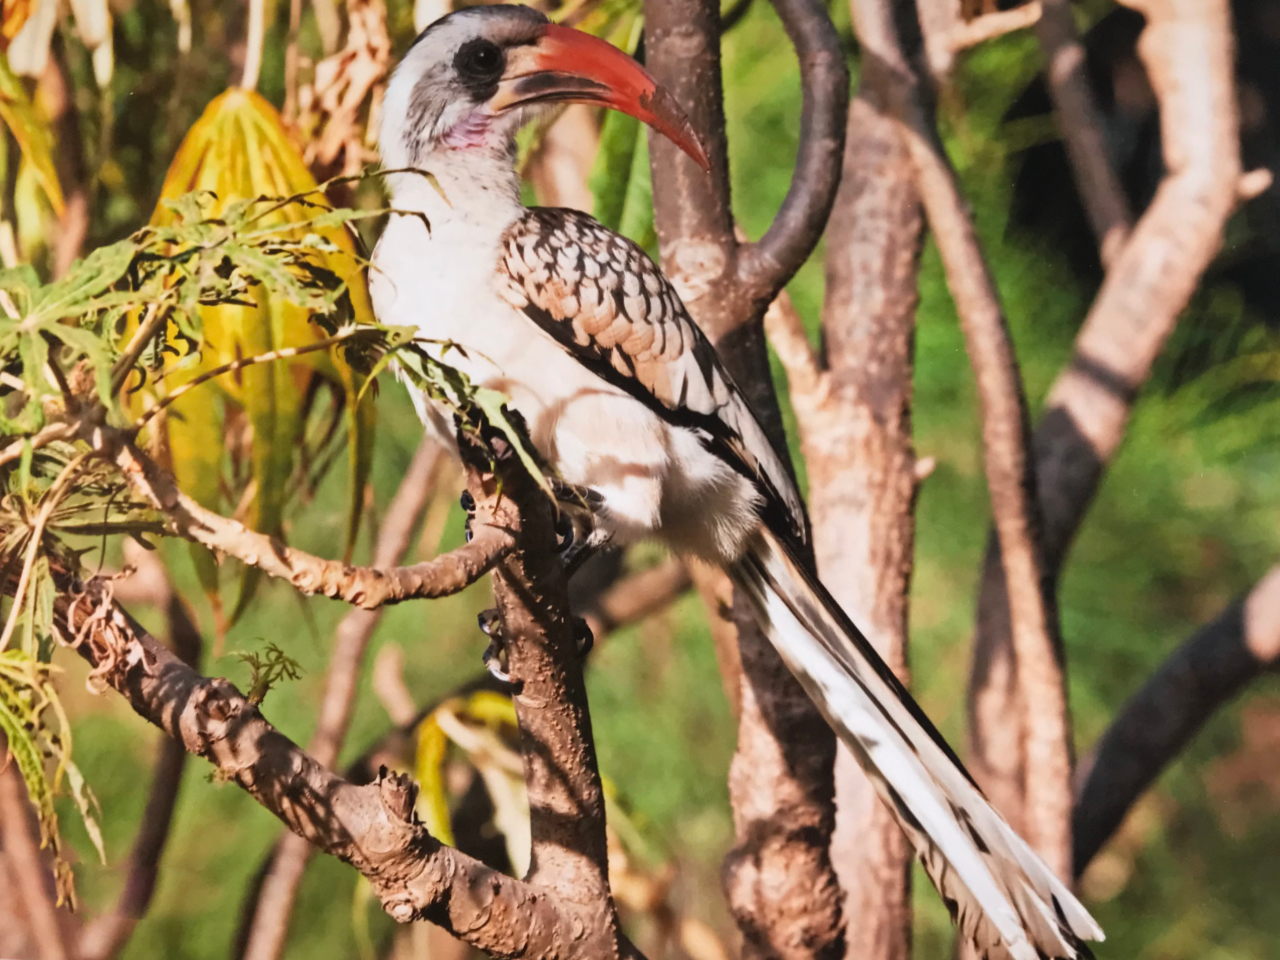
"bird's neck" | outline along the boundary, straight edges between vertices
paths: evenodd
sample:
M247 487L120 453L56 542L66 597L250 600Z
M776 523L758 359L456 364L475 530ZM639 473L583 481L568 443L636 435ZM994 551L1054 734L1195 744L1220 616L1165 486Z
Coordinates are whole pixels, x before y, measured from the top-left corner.
M393 208L399 212L423 215L428 221L433 239L453 242L465 236L489 236L495 241L523 212L520 196L520 183L514 167L515 147L506 145L456 148L441 146L422 157L412 171L388 174Z

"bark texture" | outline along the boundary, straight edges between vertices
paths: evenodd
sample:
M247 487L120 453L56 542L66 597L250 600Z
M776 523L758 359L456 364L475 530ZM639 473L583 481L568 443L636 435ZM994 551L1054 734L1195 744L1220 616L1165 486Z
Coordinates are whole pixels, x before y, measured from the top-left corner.
M684 106L707 151L712 168L707 175L662 138L650 136L655 213L663 269L749 399L777 450L787 449L769 368L761 320L766 308L812 250L822 232L838 185L848 98L848 75L839 41L824 8L815 0L775 0L775 7L799 55L804 98L799 155L789 192L775 221L757 244L737 240L729 199L729 176L720 66L720 8L716 0L646 0L646 57L649 68ZM720 574L711 574L699 584L704 595L717 597L711 614L732 613L712 630L722 640L736 633L736 658L719 642L720 662L742 678L730 701L738 705L739 739L729 778L737 844L725 861L723 880L730 908L744 934L746 956L791 958L834 957L844 953L839 888L829 860L829 840L834 822L832 770L835 740L829 728L751 620L746 608L732 603L732 593Z

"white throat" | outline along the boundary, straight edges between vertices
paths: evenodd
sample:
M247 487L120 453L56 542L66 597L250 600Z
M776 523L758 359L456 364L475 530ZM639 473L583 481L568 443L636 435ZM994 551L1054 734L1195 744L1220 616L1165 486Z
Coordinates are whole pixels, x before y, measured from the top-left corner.
M398 212L424 215L430 227L430 239L456 243L466 238L496 243L501 234L522 214L519 179L514 170L513 159L507 152L484 147L454 148L441 146L420 160L413 171L389 174L387 179L391 194L391 205Z

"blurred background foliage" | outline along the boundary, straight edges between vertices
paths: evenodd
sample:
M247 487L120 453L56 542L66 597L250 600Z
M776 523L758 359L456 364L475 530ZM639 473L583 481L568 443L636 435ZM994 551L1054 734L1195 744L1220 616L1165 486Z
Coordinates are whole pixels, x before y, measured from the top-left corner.
M1280 274L1268 234L1241 214L1213 282L1206 284L1139 406L1127 441L1074 548L1060 594L1079 753L1084 754L1123 701L1189 633L1249 587L1280 555L1280 334L1264 293ZM1138 807L1083 880L1084 894L1109 935L1101 956L1162 960L1280 957L1280 914L1273 902L1280 831L1280 684L1270 677L1213 720ZM150 219L180 143L210 102L238 79L244 57L244 6L225 0L87 0L53 26L51 55L70 81L62 113L48 83L20 85L53 122L54 156L64 183L80 184L87 198L86 249L120 238ZM591 658L588 680L603 771L613 787L630 857L669 884L686 913L733 943L717 877L732 834L725 779L735 733L700 603L689 595L659 616L608 638ZM1033 36L1011 35L966 55L941 99L941 119L1008 311L1034 410L1066 358L1097 281L1096 269L1059 233L1064 217L1043 214L1045 197L1071 187L1034 157L1054 138L1051 125L1035 120L1034 90L1040 58ZM936 250L923 255L914 412L918 453L938 461L921 494L911 615L913 682L918 698L953 742L964 743L964 693L976 584L989 524L974 390ZM233 949L242 901L279 830L277 822L241 790L209 782L206 768L190 764L155 901L127 949L127 957L226 958ZM769 5L757 1L725 39L725 81L736 216L750 237L762 233L786 191L796 147L800 94L795 58ZM60 688L73 718L78 762L101 802L107 866L100 866L87 836L70 826L80 893L89 915L113 901L145 798L158 735L117 697L90 695L80 665L70 662ZM261 651L276 643L304 668L302 678L273 688L264 709L272 722L300 743L310 735L340 605L265 583L227 637L227 650ZM489 589L482 584L448 600L391 608L378 629L371 656L399 647L406 686L419 706L436 702L476 675L486 640L474 626ZM321 958L382 954L395 931L346 866L319 858L304 881L287 956ZM590 183L596 214L645 243L653 243L643 139L626 120L609 119ZM382 383L367 502L375 520L406 470L421 433L408 398L397 382ZM297 546L327 555L339 553L350 525L349 477L331 470L312 496L285 506L280 527ZM17 208L17 249L47 272L53 264L49 227L57 202L29 163L27 173L7 175L6 218ZM295 126L309 107L285 80L290 4L267 0L260 91ZM303 73L336 48L333 3L302 5L297 23ZM437 494L416 550L421 558L460 541L463 526L454 488L445 482ZM950 925L929 885L920 883L916 955L936 958L950 953ZM343 764L380 740L392 724L368 683L363 683ZM789 287L801 314L816 329L822 293L821 249ZM215 622L191 557L171 550L173 575L211 636ZM413 37L415 12L409 0L386 0L387 36L398 54ZM615 43L638 39L633 9L619 3L593 8ZM206 650L205 670L248 684L247 666ZM369 208L382 203L375 184L361 184L339 199ZM363 163L356 136L321 174ZM1112 3L1081 4L1089 23L1113 13ZM354 550L357 561L369 556L368 523ZM107 13L106 34L90 22L90 8ZM837 3L832 14L849 38L848 12ZM475 728L498 729L502 720L486 713Z

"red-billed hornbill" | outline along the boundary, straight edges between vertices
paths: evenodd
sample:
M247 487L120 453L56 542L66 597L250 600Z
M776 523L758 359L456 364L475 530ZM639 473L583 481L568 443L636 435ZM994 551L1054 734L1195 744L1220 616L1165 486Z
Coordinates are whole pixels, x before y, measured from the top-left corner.
M531 440L564 481L591 494L597 529L620 544L653 535L677 551L719 563L751 601L767 634L833 728L857 757L898 819L961 928L987 956L1031 960L1088 955L1085 939L1102 939L1101 931L1085 909L984 799L942 737L801 560L806 532L803 503L783 462L667 279L639 248L578 211L523 207L515 164L515 131L543 104L573 102L602 105L636 116L672 140L705 167L707 159L679 106L639 64L599 39L549 23L542 14L517 5L468 8L439 20L421 35L399 65L383 103L381 151L390 182L395 210L375 252L371 281L375 307L383 323L418 327L425 337L465 347L444 357L476 381L506 393L528 426ZM423 419L449 438L450 421L424 403Z

